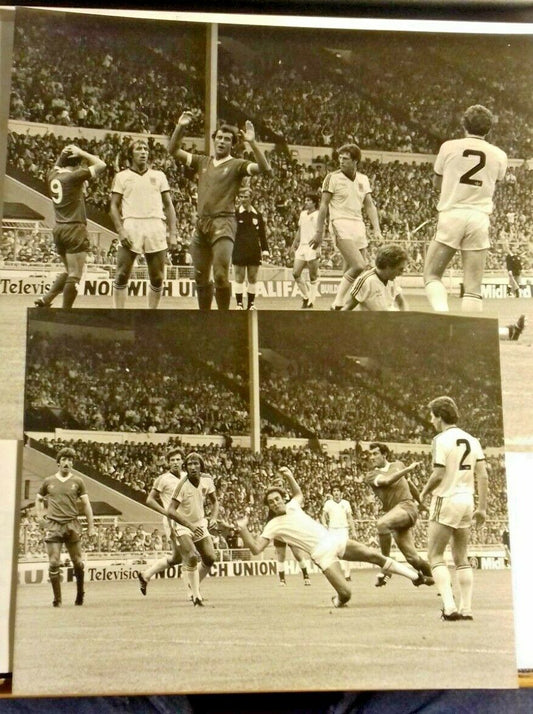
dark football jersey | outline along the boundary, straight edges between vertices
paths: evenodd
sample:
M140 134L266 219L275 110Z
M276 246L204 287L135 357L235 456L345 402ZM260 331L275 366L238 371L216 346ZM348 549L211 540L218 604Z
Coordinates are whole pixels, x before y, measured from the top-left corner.
M247 169L251 162L247 160L231 157L227 160L215 165L213 158L208 156L193 154L191 166L198 170L198 201L197 212L199 217L213 217L223 215L235 215L235 199L238 193L243 178L248 175Z
M58 478L56 474L45 478L38 493L47 500L47 516L52 520L59 522L67 522L74 519L78 516L78 500L81 496L86 494L86 489L83 480L78 476L73 474L65 481Z
M86 180L90 179L92 175L88 168L79 168L72 170L55 166L47 175L47 187L54 206L56 223L86 223L86 214L83 190L83 185Z
M376 469L365 476L365 481L367 485L371 486L376 496L380 499L384 511L387 512L402 501L413 500L413 498L406 478L403 476L396 482L388 486L376 486L374 482L377 477L381 475L385 475L396 472L404 468L404 465L400 462L394 462L389 465L388 469Z

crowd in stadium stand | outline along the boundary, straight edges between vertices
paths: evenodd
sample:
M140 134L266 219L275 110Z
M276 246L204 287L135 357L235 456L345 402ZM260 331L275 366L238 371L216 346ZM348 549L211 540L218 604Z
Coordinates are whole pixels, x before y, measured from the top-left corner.
M432 167L430 163L384 163L364 160L360 169L369 176L378 209L383 238L378 244L369 232L371 258L382 243L401 240L409 255L408 271L421 273L423 261L423 247L435 231L435 195L431 185ZM253 202L265 219L271 255L267 262L280 266L292 266L293 256L290 246L295 236L299 214L303 207L305 193L309 191L319 193L322 180L332 164L326 159L306 166L282 150L268 151L273 170L272 176L260 177L252 182ZM494 246L488 258L488 269L503 270L507 243L520 244L525 251L524 267L530 267L533 260L529 246L533 241L533 207L530 197L533 190L533 172L524 167L509 170L505 183L497 187L491 233ZM168 156L162 144L152 142L151 158L154 167L166 171L176 208L178 235L181 243L188 246L194 232L196 184L189 172ZM8 164L23 171L30 176L43 180L65 144L65 140L52 134L32 136L10 132L8 144ZM88 184L87 204L103 211L108 211L112 177L115 171L125 166L127 161L126 141L120 136L110 134L102 141L81 139L78 143L85 149L102 157L110 167L100 179ZM49 232L38 236L6 231L1 247L3 259L27 262L49 261L53 250ZM340 269L342 259L327 239L322 247L321 264L322 269ZM103 264L113 262L107 247L95 245L88 261Z
M484 36L471 38L417 34L341 33L292 32L248 28L221 33L219 65L219 103L251 118L287 143L330 147L355 138L365 149L435 152L439 143L460 133L459 118L469 103L488 103L498 117L493 139L513 156L530 159L532 150L531 81L523 56L528 49L524 40ZM203 26L126 21L109 18L67 18L31 13L19 13L16 25L10 117L36 122L168 134L178 107L196 111L197 129L201 128L198 111L203 105L204 30Z
M204 357L202 362L194 360L182 349L168 349L165 340L149 335L150 350L146 351L146 342L96 341L89 337L70 337L67 343L63 338L36 334L28 343L25 398L27 419L44 408L60 409L79 429L132 432L223 434L243 434L249 431L247 399L239 394L245 380L246 358L228 350L206 369L208 352L203 349L196 336L188 342L184 333L182 345L193 344ZM499 379L491 376L489 357L481 356L475 364L484 381L478 382L467 366L459 374L453 360L445 360L437 354L423 366L395 353L397 363L384 373L360 372L347 362L336 361L331 353L318 359L294 348L299 355L290 371L279 372L263 360L261 374L261 399L267 413L268 405L274 405L283 418L263 418L262 428L265 435L295 436L305 430L327 439L387 439L397 441L424 442L431 433L425 406L435 394L435 365L439 365L439 391L454 394L459 382L465 429L471 428L486 445L499 446L502 441L501 409L497 408ZM292 354L285 348L286 358Z
M82 429L135 432L224 433L243 434L248 430L248 413L246 401L209 378L209 373L203 368L194 364L177 349L171 355L153 340L148 351L146 345L115 342L94 342L72 338L66 344L64 339L35 336L29 345L26 380L26 408L28 413L46 406L64 410Z
M334 483L341 483L344 497L350 502L357 525L357 537L365 543L377 545L376 519L379 513L379 505L371 490L364 482L364 475L370 468L365 451L359 447L347 449L338 456L328 453L327 449L312 450L305 446L278 447L270 446L263 448L260 456L255 455L248 449L230 446L212 444L193 447L205 460L206 472L214 478L220 505L219 521L232 525L237 518L245 513L249 516L251 530L259 534L267 516L263 501L265 489L276 480L276 470L283 465L290 466L304 494L306 512L315 518L320 518L322 507ZM166 469L165 456L170 444L182 446L187 453L192 447L173 437L167 444L103 443L52 438L41 440L45 446L57 448L65 444L75 448L82 474L84 466L133 488L144 501L155 478ZM154 536L153 524L161 521L155 512L151 530L138 526L124 525L117 527L104 525L91 544L85 535L88 551L95 550L97 544L112 552L144 552L166 549L162 529L158 526ZM489 521L484 528L473 533L473 543L500 543L502 526L507 517L507 506L503 456L488 456L487 460L490 482L488 513ZM419 490L431 472L431 454L410 451L407 444L404 450L394 452L393 458L409 464L419 460L423 463L410 476ZM21 547L26 554L38 553L42 545L39 541L40 534L34 518L28 515L21 522ZM422 515L415 531L418 548L427 547L427 517ZM234 539L234 533L220 526L228 547L238 547L239 542Z

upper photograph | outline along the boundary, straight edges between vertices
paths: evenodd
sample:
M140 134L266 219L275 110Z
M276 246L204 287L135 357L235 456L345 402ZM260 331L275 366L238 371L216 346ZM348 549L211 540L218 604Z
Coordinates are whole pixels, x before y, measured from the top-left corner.
M477 35L450 31L448 23L438 32L338 29L285 27L269 24L235 25L85 14L18 8L16 14L11 68L6 77L10 94L0 282L3 299L25 307L149 307L217 309L412 310L497 315L508 339L519 339L527 323L533 280L531 271L533 112L531 108L533 41L527 25L521 35L500 25Z

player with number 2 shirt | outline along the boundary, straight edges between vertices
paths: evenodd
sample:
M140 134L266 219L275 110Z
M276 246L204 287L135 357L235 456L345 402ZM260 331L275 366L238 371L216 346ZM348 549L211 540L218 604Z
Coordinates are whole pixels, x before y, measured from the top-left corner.
M472 105L465 111L462 121L466 137L443 142L434 165L434 186L441 192L437 207L439 214L436 235L428 247L424 268L424 279L426 294L434 311L448 312L448 295L442 280L445 269L458 249L462 253L464 290L460 309L465 312L482 312L481 286L489 244L489 217L493 209L493 199L496 183L504 178L507 167L507 156L502 150L485 140L495 120L490 110L481 105Z
M57 276L49 291L35 302L36 307L50 307L55 297L63 293L63 308L71 308L77 296L77 287L85 265L86 255L89 245L83 189L84 183L102 173L106 167L106 163L96 156L84 151L72 144L65 147L47 176L47 187L53 204L55 216L55 226L53 233L55 246L66 270ZM86 162L87 166L82 166L82 162Z

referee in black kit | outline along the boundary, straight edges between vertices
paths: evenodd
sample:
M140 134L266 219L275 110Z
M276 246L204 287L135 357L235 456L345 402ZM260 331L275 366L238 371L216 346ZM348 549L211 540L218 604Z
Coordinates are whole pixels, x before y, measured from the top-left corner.
M238 309L244 309L243 301L245 279L247 283L247 310L255 310L255 298L257 277L261 260L269 255L269 251L266 236L264 220L261 214L252 206L251 197L251 188L243 187L239 193L240 204L236 210L237 228L232 257L232 262L234 267L235 295Z

